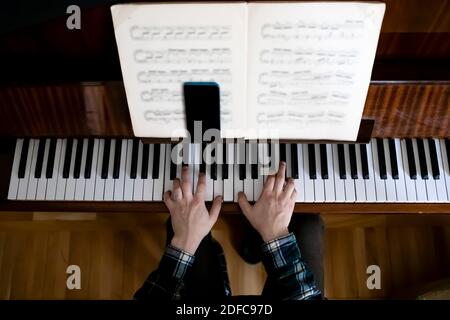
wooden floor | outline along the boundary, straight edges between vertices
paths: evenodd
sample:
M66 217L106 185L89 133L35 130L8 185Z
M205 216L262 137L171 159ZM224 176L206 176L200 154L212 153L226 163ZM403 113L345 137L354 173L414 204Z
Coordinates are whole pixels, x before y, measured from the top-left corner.
M165 241L165 222L168 214L110 214L0 213L0 299L129 299L147 276L158 264ZM450 215L354 215L331 215L323 216L326 225L325 280L325 293L328 298L378 298L409 297L415 294L414 288L428 282L450 277ZM212 233L224 247L233 294L260 294L266 275L261 264L255 265L246 264L237 254L232 244L238 241L239 228L242 224L242 215L228 215L220 218ZM82 290L66 290L66 267L72 264L80 265L81 270ZM366 286L366 267L375 263L381 267L382 290L368 290Z

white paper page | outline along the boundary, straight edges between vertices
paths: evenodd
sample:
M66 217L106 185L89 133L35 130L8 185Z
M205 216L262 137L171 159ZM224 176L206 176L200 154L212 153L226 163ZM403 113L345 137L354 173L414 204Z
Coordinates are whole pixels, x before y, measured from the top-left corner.
M135 135L141 137L162 137L183 136L178 129L185 129L184 99L182 93L183 81L217 82L220 86L221 100L221 124L222 132L244 126L246 121L242 114L246 103L246 69L245 58L247 19L247 8L245 3L223 4L212 3L168 4L139 4L113 5L111 9L130 114Z
M368 88L380 30L385 7L384 3L328 2L309 2L305 3L249 3L248 90L248 127L259 130L258 137L263 138L265 130L286 139L313 139L356 140Z

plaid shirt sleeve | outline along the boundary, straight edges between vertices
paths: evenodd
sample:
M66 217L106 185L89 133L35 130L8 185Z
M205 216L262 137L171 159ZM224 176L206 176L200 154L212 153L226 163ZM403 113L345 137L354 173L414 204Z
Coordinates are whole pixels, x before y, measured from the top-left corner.
M184 278L192 267L195 257L191 254L169 245L166 249L159 265L158 269L151 273L141 288L134 294L134 299L139 300L144 300L148 299L157 300L181 300L185 286Z
M263 244L262 247L263 256L262 260L268 275L266 286L263 292L263 296L273 299L284 300L321 299L321 293L316 287L313 279L313 275L302 260L300 251L294 234L290 233L289 235L272 240Z

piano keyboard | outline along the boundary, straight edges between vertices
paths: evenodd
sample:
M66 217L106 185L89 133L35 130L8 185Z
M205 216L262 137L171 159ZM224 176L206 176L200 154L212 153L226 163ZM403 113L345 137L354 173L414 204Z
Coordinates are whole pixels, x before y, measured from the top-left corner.
M249 200L258 200L266 177L259 175L260 164L253 164L249 159L258 155L279 155L279 159L287 162L287 176L294 179L298 195L297 202L341 202L345 203L362 202L384 203L393 202L407 203L416 202L450 202L450 139L373 139L367 144L290 144L270 145L263 143L239 144L226 144L223 151L224 164L211 165L197 164L191 160L201 158L200 145L190 145L190 152L184 155L183 161L189 164L194 189L200 172L205 172L207 188L206 200L209 201L221 194L226 202L236 202L238 191L244 191ZM169 144L144 144L136 139L17 139L8 195L8 200L91 201L162 201L164 192L171 189L173 179L180 176L181 166L170 162L170 155L173 147ZM240 165L237 159L245 160Z

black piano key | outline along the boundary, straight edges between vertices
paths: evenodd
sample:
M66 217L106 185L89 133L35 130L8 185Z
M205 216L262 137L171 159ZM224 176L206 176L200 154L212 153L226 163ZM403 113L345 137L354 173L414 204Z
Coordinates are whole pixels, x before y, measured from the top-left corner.
M244 164L239 164L239 179L242 180L246 179L246 165Z
M357 166L356 153L356 149L354 144L349 144L349 152L350 164L351 178L354 179L358 179Z
M440 172L439 167L435 142L433 139L429 138L428 141L429 148L430 154L430 158L432 169L433 178L436 179L440 179Z
M419 159L420 171L422 179L428 179L428 167L427 167L425 151L424 147L424 143L422 139L417 139L417 144Z
M30 140L29 138L25 138L23 142L20 159L19 163L19 167L18 176L20 179L24 178L26 169L27 158L28 154Z
M57 140L53 138L50 140L50 144L47 162L46 174L46 178L48 179L52 178L53 175L54 163L56 151L56 148Z
M65 153L63 168L63 178L65 179L69 178L70 169L72 153L73 143L73 138L69 138L68 140L67 138Z
M73 174L75 179L78 179L80 176L81 166L82 156L83 144L84 140L82 139L78 139L77 141L77 145L75 157L74 172Z
M176 177L177 165L172 160L168 160L170 161L170 170L169 174L170 180L174 180ZM175 148L176 148L176 144L172 144L171 147L171 154L173 153Z
M298 179L299 177L298 155L298 152L297 145L293 143L293 144L290 145L291 149L291 174L293 179Z
M368 179L370 178L369 173L368 164L367 151L366 144L360 144L361 161L362 169L363 179Z
M413 147L412 140L410 139L406 139L405 141L406 149L407 153L408 163L410 178L414 180L417 179L417 169L415 163L414 149Z
M217 180L217 175L218 161L219 161L217 157L219 152L216 152L217 149L215 148L220 148L220 144L218 144L211 152L211 156L215 158L215 160L212 164L211 162L211 169L210 173L211 175L211 179L216 180Z
M338 144L337 148L338 150L338 156L339 170L339 174L341 179L346 179L346 171L345 160L344 147L342 144Z
M397 160L396 152L396 148L394 139L388 139L388 141L390 156L391 170L393 179L399 179L398 165Z
M269 142L267 146L268 146L268 153L269 159L268 166L270 167L272 163L272 159L274 156L272 153L272 144Z
M137 167L138 157L139 141L138 139L134 139L133 141L132 148L132 154L131 165L130 178L132 179L136 179L137 175ZM158 161L159 163L159 159L158 157Z
M41 173L43 164L45 147L46 143L46 139L45 138L41 138L39 141L38 152L37 156L35 169L34 176L36 178L41 178Z
M143 179L147 179L148 177L149 156L150 145L148 143L144 143L146 144L143 144L142 167L141 170L141 178Z
M114 153L113 175L113 179L118 179L120 175L121 154L122 150L122 141L121 139L117 139L116 141Z
M88 141L88 145L87 150L85 167L84 178L86 179L90 179L91 175L92 166L93 158L94 140L93 138L89 138Z
M377 140L376 138L377 146L378 160L379 164L380 178L384 180L387 179L387 174L386 163L383 139L378 138Z
M154 147L153 162L152 175L152 179L158 179L159 177L159 172L160 154L160 144L155 144Z
M449 169L450 167L450 139L445 139L445 145L447 157L447 162Z
M103 156L101 172L101 178L103 179L107 179L108 175L109 162L111 145L111 139L107 138L109 139L105 139L104 143Z
M222 174L222 178L224 179L228 179L228 169L229 167L227 153L227 144L225 143L224 142L222 146L223 152L223 157Z
M282 143L280 145L280 161L286 162L286 144Z
M321 173L322 179L328 179L328 172L327 157L328 157L327 153L327 149L325 144L320 144L320 149L321 169Z
M246 179L246 144L244 143L238 143L237 152L238 152L237 156L239 167L239 179L242 180Z
M257 144L255 143L253 143L249 145L250 158L249 156L251 167L251 178L254 179L258 179L258 155Z
M309 171L310 179L314 179L313 180L317 178L316 169L315 147L313 144L312 144L308 144L308 151L309 167Z

